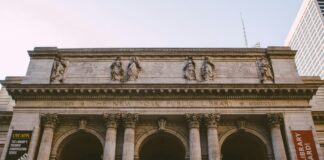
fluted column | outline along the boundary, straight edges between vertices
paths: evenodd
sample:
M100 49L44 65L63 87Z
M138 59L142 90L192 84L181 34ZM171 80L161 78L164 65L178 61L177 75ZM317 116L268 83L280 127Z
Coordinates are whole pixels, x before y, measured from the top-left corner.
M138 119L138 115L136 114L122 114L121 117L122 120L125 128L124 135L123 152L122 156L122 160L134 160L134 156L135 138L135 125Z
M44 126L44 129L41 141L37 158L37 160L49 160L50 156L52 143L54 132L58 119L58 118L57 114L45 114L40 118L42 118L42 122Z
M273 151L275 160L287 160L286 155L283 140L281 133L280 126L281 121L282 123L282 115L280 114L267 114L267 119L269 128L270 128L272 143L273 147Z
M201 117L201 115L199 114L186 114L186 118L188 122L189 130L190 155L190 160L200 160L202 159L201 152L201 146L200 139L199 128Z
M106 123L106 129L107 127L106 133L104 151L103 156L103 160L115 160L116 141L117 127L117 123L116 123L118 116L119 115L113 114L104 114L103 116Z
M209 160L220 160L221 156L220 148L219 144L218 133L217 129L218 123L220 119L220 115L219 114L215 114L211 113L213 114L205 114L204 117L207 127L208 147L208 154Z

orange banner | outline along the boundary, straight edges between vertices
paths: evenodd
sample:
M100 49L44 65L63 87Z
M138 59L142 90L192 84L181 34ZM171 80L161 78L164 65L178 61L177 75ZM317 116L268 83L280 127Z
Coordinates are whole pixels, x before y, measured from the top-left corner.
M293 130L295 131L291 131L295 147L297 155L298 160L319 160L318 154L316 148L313 135L312 132L312 130Z

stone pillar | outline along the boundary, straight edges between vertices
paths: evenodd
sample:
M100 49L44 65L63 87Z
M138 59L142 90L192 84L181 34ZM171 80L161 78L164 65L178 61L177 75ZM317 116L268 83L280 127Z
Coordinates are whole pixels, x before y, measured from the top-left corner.
M199 114L186 114L186 118L188 122L189 130L190 155L190 160L202 160L201 151L201 147L199 130L199 126L201 118L201 115Z
M134 156L135 138L135 125L138 120L138 115L136 114L122 114L121 117L125 128L124 135L123 152L122 156L122 160L134 160Z
M37 146L39 138L40 130L40 125L38 121L38 124L34 127L33 132L33 133L29 147L27 160L33 160L35 159L36 149L37 151Z
M42 116L42 120L44 127L44 129L41 141L37 158L37 160L49 160L51 151L52 142L54 134L54 130L56 126L58 119L58 118L57 114L45 114L43 115Z
M106 123L106 129L107 127L106 133L104 151L103 156L103 160L115 160L116 142L117 125L116 120L117 122L118 115L114 114L104 114L103 116Z
M274 159L277 160L285 160L287 159L284 145L282 135L281 136L280 124L283 120L282 115L280 114L267 114L267 119L271 134L272 143L273 147Z
M204 116L205 120L208 130L207 129L208 143L208 154L209 160L220 160L221 158L221 154L220 149L221 151L219 144L218 133L217 129L218 123L220 119L220 115L219 114L215 114L211 113L213 114L205 114Z

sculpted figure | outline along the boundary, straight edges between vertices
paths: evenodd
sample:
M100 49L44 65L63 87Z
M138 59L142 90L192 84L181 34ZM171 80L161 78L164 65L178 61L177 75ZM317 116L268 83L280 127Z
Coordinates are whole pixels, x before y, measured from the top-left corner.
M123 70L121 61L120 57L117 57L115 61L112 64L110 68L111 68L111 79L115 81L122 81L123 79L124 74L124 70Z
M274 77L272 72L272 68L271 65L267 59L268 58L262 57L262 58L257 60L257 64L259 69L260 75L260 80L262 84L265 81L272 81L273 83Z
M195 65L195 63L194 63L192 58L190 57L189 56L188 61L185 67L184 68L184 78L188 80L196 80Z
M50 80L51 83L63 83L64 78L64 74L66 71L68 65L68 61L65 60L60 57L58 58L54 61L54 62L51 75Z
M205 59L203 65L201 69L201 73L202 79L206 81L209 80L213 80L214 78L214 73L215 67L213 63L211 62L210 61L208 57L205 57Z
M128 65L127 70L127 80L129 81L133 81L137 80L140 72L141 72L142 68L140 65L139 61L135 56L130 62Z

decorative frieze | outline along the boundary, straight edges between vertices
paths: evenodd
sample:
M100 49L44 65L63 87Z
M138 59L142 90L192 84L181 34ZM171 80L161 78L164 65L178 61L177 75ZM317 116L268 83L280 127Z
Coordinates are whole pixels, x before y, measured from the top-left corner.
M56 113L50 114L52 113L46 113L41 115L42 124L43 124L45 128L53 128L53 129L55 128L57 124L59 119L58 120L58 115Z
M59 57L55 59L53 64L50 80L51 83L63 83L64 79L64 75L67 69L69 62L60 57Z
M188 123L189 128L199 128L199 127L200 121L201 123L202 115L200 114L186 114L185 117Z

